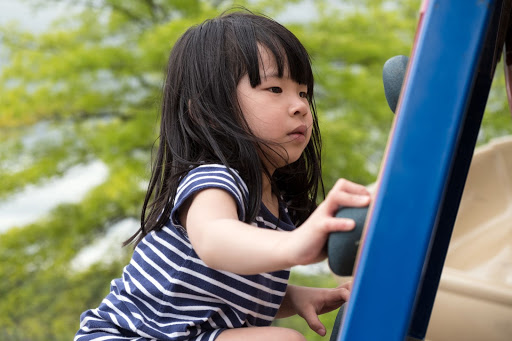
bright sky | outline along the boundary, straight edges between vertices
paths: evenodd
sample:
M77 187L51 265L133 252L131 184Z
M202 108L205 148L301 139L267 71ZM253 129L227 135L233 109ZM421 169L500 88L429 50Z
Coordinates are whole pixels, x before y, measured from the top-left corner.
M0 202L0 234L5 231L14 226L22 226L36 221L58 205L64 203L75 203L79 202L83 199L90 189L101 184L106 180L109 173L108 167L100 161L94 161L87 164L83 164L72 167L61 177L52 179L41 185L35 186L31 185L27 186L21 191L12 195Z
M51 6L51 9L45 9L35 10L22 1L4 0L0 0L0 24L4 24L12 21L16 21L23 27L35 32L43 30L47 28L52 19L65 12L65 7L63 5L55 4Z
M0 25L12 21L17 21L23 27L35 32L45 30L52 19L66 12L66 6L62 4L53 4L48 8L36 10L29 6L26 1L12 0L0 0ZM275 18L279 21L303 21L315 15L314 0L304 0L300 3L289 7L282 16Z

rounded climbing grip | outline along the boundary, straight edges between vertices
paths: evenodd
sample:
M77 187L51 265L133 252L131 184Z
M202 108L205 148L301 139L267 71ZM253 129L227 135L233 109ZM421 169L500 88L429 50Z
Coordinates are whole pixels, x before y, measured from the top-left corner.
M353 219L356 224L353 230L347 231L334 232L329 235L327 244L328 262L331 269L336 275L343 276L351 276L353 271L355 261L359 246L360 241L368 210L368 206L364 207L341 207L336 214L336 217L347 218Z

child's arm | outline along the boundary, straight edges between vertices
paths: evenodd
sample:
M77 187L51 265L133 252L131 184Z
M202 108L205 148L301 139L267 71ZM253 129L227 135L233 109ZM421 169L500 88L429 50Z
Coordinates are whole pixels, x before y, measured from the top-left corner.
M215 269L228 271L240 274L254 274L275 271L289 268L295 265L302 265L314 263L320 261L326 257L324 247L329 233L336 231L351 230L354 226L354 221L350 219L335 218L334 215L340 206L354 206L358 207L368 205L370 200L369 194L365 187L346 180L339 180L324 200L307 220L298 228L292 232L286 232L257 228L238 220L237 207L233 198L225 191L213 188L204 190L196 194L190 201L188 205L182 207L180 214L181 223L186 228L191 242L198 255L206 264Z
M318 318L319 315L332 311L338 308L349 299L351 287L351 282L340 285L336 288L332 289L314 288L289 285L286 292L283 302L277 314L276 318L285 318L297 314L306 320L310 328L323 337L326 333L325 328Z

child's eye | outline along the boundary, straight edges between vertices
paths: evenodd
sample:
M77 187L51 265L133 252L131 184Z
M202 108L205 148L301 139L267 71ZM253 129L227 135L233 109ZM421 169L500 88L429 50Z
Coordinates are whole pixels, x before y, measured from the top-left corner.
M270 87L268 90L273 93L282 93L282 89L279 87Z
M301 92L299 93L300 97L305 98L307 98L307 92Z

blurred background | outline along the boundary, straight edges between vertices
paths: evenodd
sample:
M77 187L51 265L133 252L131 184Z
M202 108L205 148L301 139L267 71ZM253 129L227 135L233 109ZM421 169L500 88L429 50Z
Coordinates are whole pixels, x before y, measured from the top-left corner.
M0 340L71 340L79 326L79 316L84 310L96 307L108 292L111 279L119 277L131 254L132 247L121 248L121 243L136 231L150 170L151 149L157 137L162 80L169 52L177 38L190 26L239 5L275 18L296 34L310 52L316 79L316 101L324 145L323 177L328 190L339 176L367 185L375 182L393 118L385 98L382 82L382 67L386 60L395 55L410 55L421 0L349 0L297 1L251 0L241 1L219 0L30 0L20 1L0 0ZM479 144L512 133L501 64L498 66L479 138ZM338 280L322 267L302 267L292 272L292 283L313 286L336 286ZM299 329L311 340L318 339L303 320L297 317L276 322ZM328 329L333 325L335 313L321 317Z

